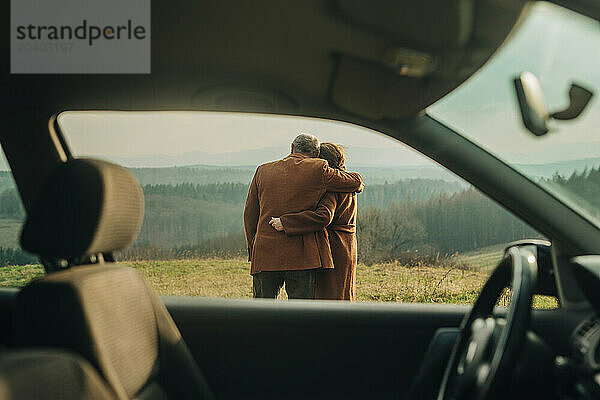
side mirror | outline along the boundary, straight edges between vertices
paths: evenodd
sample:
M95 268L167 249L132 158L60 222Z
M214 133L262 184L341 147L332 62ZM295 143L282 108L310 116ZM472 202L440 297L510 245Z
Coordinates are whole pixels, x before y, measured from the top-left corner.
M533 73L525 71L518 77L514 79L514 83L524 125L531 132L537 136L542 136L549 132L548 123L549 119L564 120L569 120L577 118L583 111L593 96L593 92L579 85L572 83L569 91L570 105L564 110L552 113L547 110L545 103L544 94L537 78Z

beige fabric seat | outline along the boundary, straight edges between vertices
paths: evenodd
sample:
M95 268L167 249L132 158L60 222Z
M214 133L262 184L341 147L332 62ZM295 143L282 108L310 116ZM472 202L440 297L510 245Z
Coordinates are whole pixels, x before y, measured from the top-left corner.
M109 400L117 398L106 385L89 363L80 357L69 353L44 349L45 350L9 352L0 356L0 400Z
M120 399L136 398L145 399L212 399L211 394L205 381L167 310L144 278L135 269L110 262L91 265L80 265L50 274L27 285L17 296L15 324L16 342L22 346L56 347L76 352L88 360L100 373ZM75 264L81 260L111 258L111 252L129 245L137 237L143 214L143 197L138 183L128 171L112 164L94 160L72 160L59 168L42 190L28 217L22 233L22 247L54 265Z

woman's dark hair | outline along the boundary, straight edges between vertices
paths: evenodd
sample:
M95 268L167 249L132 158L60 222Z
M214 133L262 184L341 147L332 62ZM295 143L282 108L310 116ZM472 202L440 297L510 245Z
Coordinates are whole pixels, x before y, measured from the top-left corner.
M325 142L320 144L320 149L319 158L323 159L327 161L330 167L342 170L345 170L345 158L344 151L342 147L333 143Z

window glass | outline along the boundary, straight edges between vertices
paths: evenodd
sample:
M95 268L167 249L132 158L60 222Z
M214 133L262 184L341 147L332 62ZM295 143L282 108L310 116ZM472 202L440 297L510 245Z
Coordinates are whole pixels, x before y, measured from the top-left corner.
M600 69L598 65L598 43L600 39L600 24L596 21L547 2L536 2L525 19L507 42L482 69L462 85L427 110L428 114L485 148L540 185L600 228L600 131L597 127L600 113L597 91L600 86ZM543 136L533 136L523 125L514 87L513 80L526 70L537 75L550 113L564 110L569 104L569 86L576 83L596 93L581 116L574 120L549 122L550 132Z
M43 269L37 265L37 259L32 255L27 253L20 249L18 236L25 216L24 210L6 159L3 152L0 150L0 264L0 286L21 286L33 278L39 276L43 273Z
M194 112L64 112L59 117L59 124L75 156L101 158L125 166L137 177L144 190L146 212L139 237L131 247L117 253L116 258L140 270L161 295L185 295L239 298L251 298L253 294L243 223L243 213L250 182L258 165L288 156L292 140L301 132L314 134L322 141L344 145L347 170L360 172L366 184L364 191L358 195L356 301L472 303L491 270L500 261L506 242L529 237L539 237L538 233L448 171L406 146L379 133L349 124L317 119L260 115ZM3 285L20 285L26 281L3 276ZM287 298L285 287L278 298Z

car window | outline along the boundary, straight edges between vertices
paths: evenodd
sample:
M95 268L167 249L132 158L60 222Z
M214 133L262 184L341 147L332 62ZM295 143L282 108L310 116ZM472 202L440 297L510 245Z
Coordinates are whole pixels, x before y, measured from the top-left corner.
M25 214L21 201L16 189L14 181L3 152L0 156L0 285L5 286L21 286L33 278L41 275L43 270L35 265L38 260L32 255L27 253L20 249L18 236Z
M462 85L428 109L428 114L493 153L551 193L600 228L600 131L597 124L600 113L600 104L597 93L600 86L600 69L598 65L598 42L600 38L600 24L596 21L547 2L536 2L518 28L485 66ZM576 83L596 93L580 118L568 121L549 121L550 132L543 136L535 136L527 131L523 125L513 82L523 71L529 71L538 77L545 96L546 106L551 113L565 109L569 103L569 86Z
M299 133L312 133L323 141L344 145L347 171L359 171L367 185L358 196L356 290L356 301L472 303L490 272L500 259L506 244L514 240L541 236L537 232L456 176L409 147L376 132L349 124L318 119L245 114L193 112L64 112L57 119L75 157L99 157L127 167L139 180L145 196L145 216L139 237L132 247L116 253L117 259L142 271L161 295L184 295L237 298L252 298L253 287L243 222L245 204L251 181L258 165L289 156L291 143ZM16 280L24 267L7 267L2 277L3 285L21 285L26 279ZM16 211L12 217L16 228L23 216ZM14 196L14 189L8 188L2 195ZM285 288L278 298L286 299ZM549 300L542 305L556 304Z

